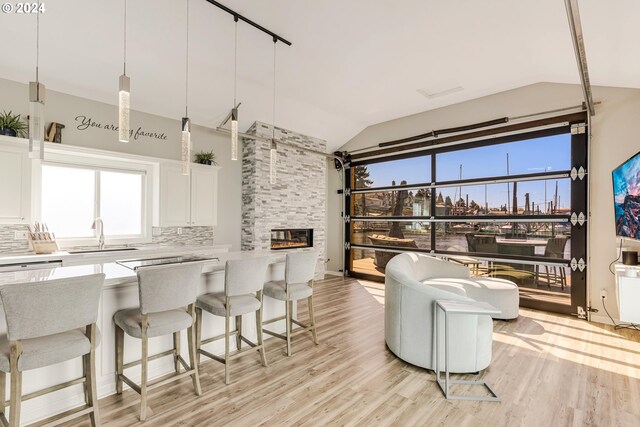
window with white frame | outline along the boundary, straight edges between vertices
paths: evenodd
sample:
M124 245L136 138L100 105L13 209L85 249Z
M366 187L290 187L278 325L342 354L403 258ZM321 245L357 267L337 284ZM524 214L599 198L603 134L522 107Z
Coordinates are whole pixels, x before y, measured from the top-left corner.
M59 163L44 163L42 167L41 208L41 219L55 235L59 239L80 240L96 238L96 230L91 229L95 218L102 218L104 225L104 233L107 239L123 241L138 241L145 237L146 185L145 171L136 170L125 170Z

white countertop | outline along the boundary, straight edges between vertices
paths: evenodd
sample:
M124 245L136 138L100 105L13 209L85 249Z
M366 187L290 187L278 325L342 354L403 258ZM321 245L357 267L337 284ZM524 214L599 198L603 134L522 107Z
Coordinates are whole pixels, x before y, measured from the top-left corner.
M212 253L217 251L230 249L232 245L224 244L217 244L210 246L178 246L166 245L132 246L137 250L114 251L85 253L72 253L65 251L60 251L50 254L21 254L4 256L0 256L0 265L30 263L52 261L72 261L77 262L86 259L88 264L92 258L104 260L106 258L114 260L145 258L156 256L163 256L180 255L196 253Z
M137 283L137 277L135 272L112 261L99 263L90 263L83 265L49 268L33 270L0 273L0 286L30 282L35 282L100 273L105 273L105 287L110 287L125 284ZM226 252L212 254L220 261L203 261L203 274L212 273L219 271L224 271L226 260L247 259L265 256L272 257L272 264L285 262L285 253L281 251L243 251L241 252ZM210 248L192 248L187 252L174 250L166 254L167 256L188 254L205 255L210 252ZM128 255L126 259L136 259ZM148 257L149 253L144 253ZM133 251L139 254L141 252Z

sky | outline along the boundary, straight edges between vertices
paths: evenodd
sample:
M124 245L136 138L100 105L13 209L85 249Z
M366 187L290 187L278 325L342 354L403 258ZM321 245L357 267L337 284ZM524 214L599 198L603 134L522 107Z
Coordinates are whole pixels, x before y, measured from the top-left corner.
M571 166L571 147L569 133L546 137L438 154L436 158L437 181L456 180L460 178L460 165L462 165L462 178L467 179L494 176L507 175L507 154L509 154L509 174L523 174L569 170ZM394 179L397 184L406 179L407 184L431 182L431 166L430 155L368 165L369 177L374 183L370 187L389 186ZM529 192L531 201L537 205L545 202L545 186L544 181L524 182L518 184L518 206L524 206L524 193ZM546 201L552 200L557 180L560 207L570 207L570 179L555 180L547 180L546 189ZM507 184L487 184L487 201L490 207L507 204ZM478 204L483 205L485 196L485 185L462 187L462 198L469 194L469 200L475 200ZM438 190L445 198L448 194L452 199L459 194L458 188L443 188ZM513 190L512 183L509 191Z

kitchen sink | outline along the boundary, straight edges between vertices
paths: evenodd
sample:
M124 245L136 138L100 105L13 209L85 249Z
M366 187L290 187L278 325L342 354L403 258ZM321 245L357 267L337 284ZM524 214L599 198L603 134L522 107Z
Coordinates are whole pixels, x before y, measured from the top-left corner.
M66 251L70 254L80 254L101 253L109 252L126 251L131 251L138 250L138 248L128 247L109 247L111 248L95 249L87 249L71 251Z

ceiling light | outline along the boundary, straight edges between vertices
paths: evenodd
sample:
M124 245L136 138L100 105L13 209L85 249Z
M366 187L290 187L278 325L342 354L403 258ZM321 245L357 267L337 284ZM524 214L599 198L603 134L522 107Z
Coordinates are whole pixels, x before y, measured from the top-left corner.
M191 151L191 122L188 116L188 88L189 66L189 0L186 0L186 56L185 89L185 117L182 118L181 129L181 145L182 175L190 175Z
M232 141L231 150L231 160L237 160L238 156L238 117L237 108L232 108L231 125L231 143Z
M130 134L130 80L126 73L126 56L127 34L127 0L124 0L124 28L123 61L123 73L119 78L119 141L125 143L129 142Z
M271 142L270 157L270 184L276 184L277 176L277 145L274 138Z
M182 117L181 136L181 149L182 171L183 175L189 175L190 173L191 145L191 141L190 137L191 129L191 120L187 117Z
M272 133L272 137L270 153L270 184L276 184L277 164L277 146L275 140L275 125L276 103L276 58L277 38L274 37L273 40L274 44L273 57L273 108Z
M238 157L238 121L237 98L237 38L238 16L234 16L235 25L234 52L234 100L233 107L231 115L231 160L235 161Z
M45 86L39 82L39 20L40 14L39 12L40 2L38 2L38 11L36 15L36 67L35 71L36 77L35 82L29 82L29 99L30 103L29 110L29 158L44 160L44 125L45 127L44 116Z
M263 32L272 37L274 44L274 123L273 123L275 129L275 46L278 40L291 47L292 43L269 30L244 16L214 0L207 0L209 4L213 5L233 16L235 24L234 47L234 104L231 111L220 124L219 128L221 131L226 124L231 118L231 160L237 160L238 156L238 139L239 135L238 122L238 108L241 103L237 103L237 35L238 21L242 21ZM271 163L270 168L274 170L276 161L276 153L273 151L271 155ZM276 149L275 144L275 130L273 130L272 135L272 150ZM270 173L273 178L273 183L275 183L275 173Z

